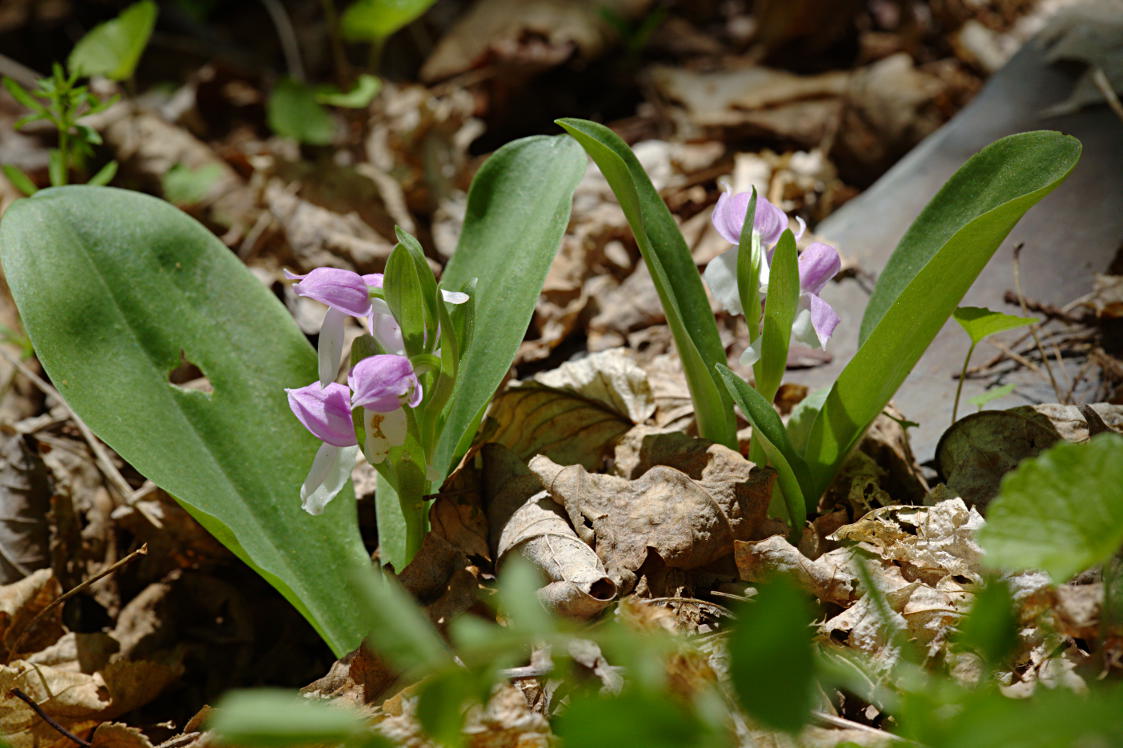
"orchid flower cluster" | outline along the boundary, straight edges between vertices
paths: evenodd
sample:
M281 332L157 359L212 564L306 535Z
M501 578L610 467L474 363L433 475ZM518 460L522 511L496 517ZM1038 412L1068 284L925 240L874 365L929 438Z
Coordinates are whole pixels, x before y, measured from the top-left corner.
M814 349L824 349L839 321L839 316L818 293L842 268L837 249L820 242L814 242L803 249L798 258L800 293L798 308L792 327L792 336L795 341ZM703 277L715 298L727 312L734 314L745 314L738 280L739 244L753 193L722 193L712 214L712 223L721 236L735 246L707 264ZM769 282L769 271L776 245L789 225L788 215L760 195L755 197L755 213L752 224L752 249L767 248L767 261L760 263L758 291L761 302L767 297ZM757 333L750 321L750 341L741 358L741 363L746 366L756 364L762 354ZM793 237L798 240L805 231L805 222L797 218L798 228Z
M437 425L433 423L451 390L460 346L455 339L465 328L453 321L451 308L470 307L468 294L439 289L416 240L399 231L399 243L387 264L387 274L361 274L339 268L319 267L302 276L285 271L295 293L327 305L318 340L318 381L286 391L290 408L302 425L322 442L300 491L301 505L309 514L318 515L346 484L361 444L365 458L397 489L403 465L413 463L419 475L427 475ZM337 381L349 317L361 320L366 333L353 343L346 385ZM387 287L397 285L398 294ZM425 413L418 412L425 401Z

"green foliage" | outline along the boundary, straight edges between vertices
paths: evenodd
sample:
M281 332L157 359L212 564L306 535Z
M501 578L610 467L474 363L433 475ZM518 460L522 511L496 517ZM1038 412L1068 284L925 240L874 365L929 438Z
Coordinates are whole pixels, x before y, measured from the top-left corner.
M1018 642L1018 617L1011 596L1009 584L1000 578L991 578L978 592L969 614L960 622L955 640L957 646L976 653L992 668L1002 667L1015 650Z
M187 206L196 204L203 200L222 176L223 172L221 166L215 163L207 164L195 169L177 163L165 173L162 179L162 190L165 197L168 201L180 206Z
M361 74L350 91L343 92L333 87L321 87L316 90L316 100L323 104L336 107L360 109L367 107L381 89L382 85L381 78L368 74Z
M357 0L344 11L341 18L341 26L344 37L353 41L380 42L418 18L433 4L436 0Z
M765 399L771 401L780 387L786 366L793 322L796 316L800 293L800 283L795 238L790 230L785 230L775 248L770 269L769 287L765 305L760 359L754 367L757 388Z
M335 132L335 124L329 112L323 108L317 100L316 88L289 78L283 78L276 84L267 101L267 122L271 130L279 135L292 138L302 143L313 145L326 145L331 143Z
M955 422L962 389L970 359L977 344L987 337L997 333L1036 323L1038 319L1018 317L997 312L982 307L959 307L953 313L953 317L967 333L971 340L959 378L952 410L952 423ZM980 410L983 404L979 404Z
M728 643L731 679L741 706L761 724L792 733L797 732L808 722L815 697L815 667L811 628L813 613L805 594L784 576L760 586L756 598L742 607Z
M158 13L156 3L151 0L142 0L125 9L119 16L94 28L75 45L68 59L68 67L71 72L85 76L101 76L120 81L131 78L152 33Z
M573 193L584 172L586 159L571 138L537 136L511 142L495 152L477 172L470 187L464 225L455 251L443 273L442 284L448 290L469 292L475 309L472 326L431 465L442 480L472 441L485 409L506 374L530 323L546 274L559 247L569 219Z
M696 746L700 748L713 748L732 745L732 741L703 720L697 713L677 703L664 693L629 690L617 695L604 695L586 692L574 697L568 707L556 720L555 731L567 746L586 748L615 748L630 745L652 748L679 748L683 746Z
M991 388L980 394L970 398L968 398L968 402L975 406L981 411L986 405L993 401L1010 395L1015 389L1016 385L1012 383Z
M793 535L797 537L805 523L811 499L803 494L798 477L805 472L805 466L790 441L781 419L769 401L723 364L716 364L715 369L729 394L745 416L753 425L753 439L764 451L771 465L776 469L780 486L788 512Z
M858 351L838 377L810 431L804 454L809 470L802 482L805 495L818 498L834 477L845 458L902 383L1008 233L1027 210L1058 186L1075 166L1082 148L1076 139L1054 132L1040 131L1011 135L992 144L970 158L934 197L905 234L878 280L863 319Z
M972 347L990 335L1036 323L1038 319L1013 316L979 307L959 307L953 313L952 317L967 333L971 337Z
M38 80L36 88L29 92L12 79L4 78L2 83L15 100L31 111L15 123L14 127L18 129L31 122L45 120L51 122L58 132L59 148L49 151L49 175L53 187L68 184L70 168L83 169L86 158L93 154L93 147L102 143L100 135L90 127L79 122L82 118L103 110L114 103L115 99L101 100L85 86L79 86L77 72L65 73L60 65L54 64L51 77ZM37 190L29 178L15 167L7 164L3 172L21 191L30 196ZM90 181L102 185L111 178L116 169L116 162L110 162Z
M1043 569L1058 583L1116 554L1123 541L1123 436L1103 432L1084 444L1058 443L1035 458L1024 462L1003 478L998 496L988 507L988 522L978 535L988 563L1006 570Z
M339 656L355 648L367 631L348 581L370 565L358 532L350 488L319 517L311 518L299 506L298 491L317 441L293 418L285 402L284 387L316 377L316 356L284 308L209 230L165 202L139 194L106 188L70 187L42 191L11 206L0 224L0 244L5 274L25 326L44 367L61 394L97 435L152 481L175 497L201 524L278 589L310 621ZM198 365L213 386L213 393L183 390L167 378L184 358Z
M452 663L451 653L424 611L400 585L394 577L385 574L375 575L363 571L357 578L360 594L359 600L367 625L370 646L402 672L437 671Z
M343 744L351 748L390 748L391 742L372 732L365 721L345 708L303 697L294 692L270 689L228 692L216 705L206 727L215 732L223 744L243 746L250 748L281 748L285 746Z
M654 282L678 351L694 405L700 435L735 449L737 443L731 397L719 383L713 367L727 360L701 279L688 248L672 216L635 156L625 143L607 127L585 120L569 118L557 121L585 150L598 166L616 195Z

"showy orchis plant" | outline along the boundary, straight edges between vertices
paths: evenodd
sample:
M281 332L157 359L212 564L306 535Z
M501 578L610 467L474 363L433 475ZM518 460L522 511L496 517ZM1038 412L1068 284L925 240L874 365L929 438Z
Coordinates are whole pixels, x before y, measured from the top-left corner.
M409 294L391 293L408 327L419 325L422 334L405 336L388 302L384 274L363 275L344 269L320 267L302 276L286 271L296 293L328 306L318 337L318 381L296 389L286 389L291 410L304 426L322 442L300 491L301 506L310 514L319 515L347 482L362 438L362 453L393 489L405 520L407 557L416 553L424 533L424 484L414 479L418 474L428 479L442 479L432 464L440 422L439 414L451 393L464 343L458 331L470 328L473 309L467 293L438 290L435 279L415 239L399 229L399 243L387 263L396 287L414 286ZM361 320L367 333L354 348L346 386L335 382L341 362L348 316ZM460 308L464 319L459 326L453 321L452 310L445 304Z
M0 227L4 273L37 356L59 392L93 432L192 514L205 528L278 589L308 619L339 657L355 649L370 631L371 621L360 605L354 584L371 570L347 479L361 445L379 472L376 503L380 560L403 570L425 531L425 502L467 451L485 410L512 363L568 221L572 195L587 165L579 147L569 138L533 137L507 144L486 160L473 179L458 247L442 272L442 292L416 239L401 232L382 277L323 267L293 279L298 292L328 305L317 355L283 306L209 230L168 203L136 192L81 186L43 190L8 207ZM197 366L213 387L209 392L181 388L168 375L186 360ZM352 343L345 384L338 380L347 316L360 319L367 331Z
M667 208L628 146L608 128L586 120L566 119L557 122L577 140L598 165L619 200L659 293L691 393L701 436L735 447L730 403L735 402L753 426L750 457L765 456L778 473L778 481L795 535L872 421L880 414L1003 240L1025 212L1065 180L1080 156L1080 142L1055 132L1031 132L1005 137L978 152L946 183L905 234L879 278L861 323L858 351L830 388L813 393L800 404L785 427L771 403L782 377L793 330L797 341L821 348L833 332L839 319L817 293L838 270L837 252L825 245L811 245L797 258L795 239L782 212L761 198L741 195L724 196L714 215L715 227L739 248L710 264L706 274L714 294L726 309L747 313L751 340L744 361L754 361L755 389L726 367L726 358L701 283L688 270L694 268L689 249ZM767 259L764 247L775 242Z

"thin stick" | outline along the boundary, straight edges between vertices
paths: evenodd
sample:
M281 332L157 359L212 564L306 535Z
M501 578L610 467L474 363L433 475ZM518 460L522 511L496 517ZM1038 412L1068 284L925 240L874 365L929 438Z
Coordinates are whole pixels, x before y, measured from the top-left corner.
M83 591L98 581L113 573L142 555L146 555L148 551L147 542L140 547L92 577L80 583L62 594L35 615L23 629L10 648L10 653L15 654L19 652L18 648L26 636L45 615L75 595Z
M55 720L44 712L44 710L32 699L26 694L18 688L13 688L8 691L9 696L13 696L23 701L45 722L51 727L64 736L83 748L92 748L92 743L77 736L65 728Z
M1104 97L1109 106L1118 117L1123 121L1123 105L1102 68L1095 66L1092 71L1092 80Z
M285 60L287 69L290 77L299 82L305 82L305 76L296 35L292 24L284 8L278 0L261 0L275 27Z
M85 440L89 445L104 476L125 502L129 503L134 491L113 463L104 447L56 389L40 377L31 369L4 349L0 347L0 356L13 365L37 387L43 394L57 398L68 412Z
M1051 385L1058 400L1063 403L1061 392L1053 373L1047 353L1042 345L1036 329L1037 323L1030 325L1030 331L1036 344ZM1023 316L1028 316L1028 313L1022 288L1020 276L1020 254L1025 244L1020 242L1013 250L1013 275L1016 293Z
M910 741L888 732L857 722L823 712L818 711L814 711L811 716L817 721L828 726L837 728L858 730L870 733L894 743L909 743Z

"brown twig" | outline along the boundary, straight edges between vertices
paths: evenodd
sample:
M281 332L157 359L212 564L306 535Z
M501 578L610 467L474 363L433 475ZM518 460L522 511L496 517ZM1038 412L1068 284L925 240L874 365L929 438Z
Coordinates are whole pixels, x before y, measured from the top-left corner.
M147 554L148 550L146 542L138 548L92 577L85 580L62 594L41 610L26 624L10 648L10 652L14 654L19 652L19 648L26 636L46 614L63 603L70 598L86 589L96 582L109 575L141 556Z
M18 688L13 688L9 690L8 695L16 697L23 701L47 724L61 734L83 748L92 748L92 743L77 736L65 728L59 723L51 717L32 699L26 694Z
M1041 354L1044 367L1051 385L1058 400L1064 403L1060 389L1055 377L1046 352L1037 333L1038 322L1031 324L1029 330L1033 337L1038 349ZM1025 244L1020 242L1013 250L1013 276L1018 302L1023 315L1028 317L1028 313L1020 277L1020 254ZM1062 363L1058 360L1058 365L1063 367Z

